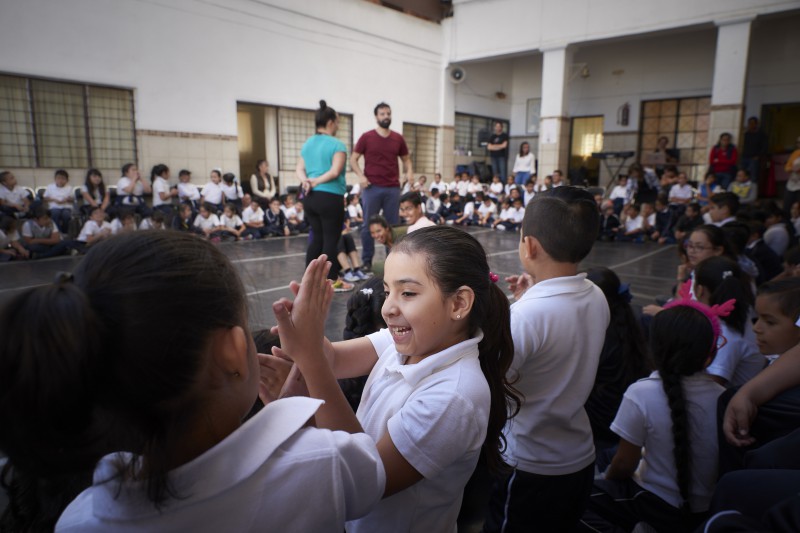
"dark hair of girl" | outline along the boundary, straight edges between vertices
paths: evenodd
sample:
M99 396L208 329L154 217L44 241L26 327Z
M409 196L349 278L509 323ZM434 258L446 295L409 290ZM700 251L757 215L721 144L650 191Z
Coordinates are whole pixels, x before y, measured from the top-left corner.
M94 197L96 192L99 191L99 195L102 200L105 196L106 189L103 181L102 180L103 177L101 171L95 168L90 168L87 172L85 180L85 184L87 191L89 195ZM91 180L91 176L99 176L101 180L100 184L95 187Z
M691 445L689 437L690 425L688 410L681 379L702 371L709 356L714 355L714 350L710 351L714 341L714 332L710 321L702 312L687 306L676 306L657 313L651 322L650 346L655 366L660 375L670 410L674 443L673 453L677 471L677 483L682 500L681 511L691 512L689 501L692 468L691 461Z
M127 174L130 169L130 168L135 166L135 163L125 163L121 168L121 172L123 176L127 175Z
M336 111L332 108L327 106L325 100L320 100L319 104L320 106L315 113L315 125L317 129L324 128L326 127L329 121L335 121L337 117Z
M519 156L521 157L527 155L523 153L523 147L526 146L530 149L530 146L528 142L522 142L520 145L519 152ZM530 150L529 151L530 154Z
M622 383L626 386L647 375L650 369L647 359L647 345L640 324L630 305L630 291L621 289L622 285L618 276L614 271L605 267L594 267L587 270L587 278L602 290L608 303L610 312L610 322L606 332L606 343L616 340L616 345L620 347L622 365L619 368L619 373L614 381L618 383Z
M489 469L494 472L502 471L504 466L501 454L506 445L502 430L508 420L519 411L522 399L520 394L507 379L506 375L513 360L514 350L510 327L510 311L508 299L503 292L490 278L490 272L485 251L479 242L470 234L449 226L436 226L421 229L409 234L399 241L392 253L421 254L426 257L428 273L444 296L454 294L462 285L471 288L475 296L474 303L468 317L468 332L471 338L480 329L484 335L478 346L480 366L489 386L491 397L490 415L483 450Z
M256 160L255 169L255 174L259 190L262 191L267 190L272 191L273 186L271 177L268 172L266 175L267 180L261 175L260 171L260 167L263 163L267 163L267 161L263 159Z
M723 256L735 261L736 257L732 250L730 245L726 238L723 230L715 225L705 224L694 229L692 233L698 232L702 233L706 236L713 247L721 247L723 250Z
M381 311L385 298L385 294L382 278L375 276L362 285L362 287L351 295L347 303L347 311L343 333L343 340L348 340L363 337L386 327Z
M215 246L196 236L174 232L135 232L114 237L93 246L71 276L64 275L55 283L27 290L12 298L0 311L0 421L0 446L16 469L44 480L91 471L98 459L107 454L123 449L141 457L127 462L120 460L118 475L125 477L147 472L145 483L149 499L158 505L173 494L168 481L169 460L187 421L194 417L197 404L192 392L207 349L209 334L218 329L247 325L244 290L235 268Z
M158 177L164 176L162 175L169 170L167 166L163 164L157 164L152 168L151 173L151 183L154 183L155 179Z
M754 299L750 285L750 278L742 271L737 262L723 256L709 257L695 266L695 284L710 290L709 302L710 306L721 304L731 299L736 300L736 305L728 316L721 316L720 319L733 329L743 335L747 326L748 314L754 303Z

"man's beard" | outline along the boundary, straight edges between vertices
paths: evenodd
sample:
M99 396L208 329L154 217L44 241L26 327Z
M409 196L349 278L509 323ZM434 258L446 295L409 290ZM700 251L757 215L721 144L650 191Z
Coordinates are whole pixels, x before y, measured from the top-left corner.
M378 124L381 128L388 129L391 124L391 119L385 119L383 120L378 122Z

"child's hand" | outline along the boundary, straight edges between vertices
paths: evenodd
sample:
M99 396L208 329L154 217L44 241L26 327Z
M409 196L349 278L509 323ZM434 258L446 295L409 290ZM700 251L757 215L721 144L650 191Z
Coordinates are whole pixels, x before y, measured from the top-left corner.
M316 356L321 356L323 352L324 326L334 290L326 277L331 267L326 255L322 255L317 259L311 261L304 275L294 302L282 299L273 304L273 311L278 322L278 330L283 350L302 367L304 362L311 360Z
M265 405L272 401L280 398L281 392L294 365L292 361L281 352L280 355L263 354L259 353L258 357L260 377L259 392L259 396Z
M737 393L731 399L726 409L723 419L723 432L728 442L734 446L738 447L747 446L752 444L756 441L749 433L750 426L757 413L757 406L745 395Z
M534 280L528 273L521 273L523 274L506 277L505 280L508 284L508 288L512 293L515 299L519 299L530 287L534 285Z

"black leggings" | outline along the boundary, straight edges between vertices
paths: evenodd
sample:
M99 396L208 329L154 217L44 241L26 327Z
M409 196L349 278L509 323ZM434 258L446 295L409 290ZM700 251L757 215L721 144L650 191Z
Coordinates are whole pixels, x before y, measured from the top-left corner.
M306 265L323 253L327 255L332 264L328 278L335 280L339 277L340 266L337 260L337 247L341 234L344 218L344 204L342 195L320 191L314 191L303 200L306 213L306 220L310 223L312 233L306 255Z

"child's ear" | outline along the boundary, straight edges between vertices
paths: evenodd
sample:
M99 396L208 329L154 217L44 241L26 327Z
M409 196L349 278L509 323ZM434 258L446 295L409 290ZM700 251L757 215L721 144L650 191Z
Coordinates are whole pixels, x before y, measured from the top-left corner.
M522 245L523 254L525 259L532 260L536 258L541 248L539 241L535 237L531 236L526 236L522 238Z
M452 297L452 303L451 318L457 320L464 320L470 312L475 300L474 290L467 286L461 286L456 291Z
M229 328L221 328L215 331L212 335L211 347L214 367L218 369L217 377L226 377L238 380L249 378L250 367L248 360L248 353L249 347L248 334L240 325Z

